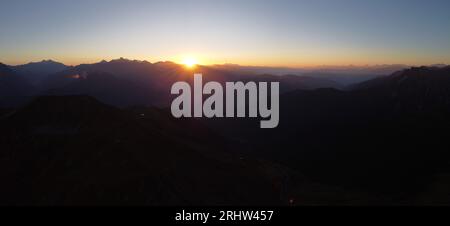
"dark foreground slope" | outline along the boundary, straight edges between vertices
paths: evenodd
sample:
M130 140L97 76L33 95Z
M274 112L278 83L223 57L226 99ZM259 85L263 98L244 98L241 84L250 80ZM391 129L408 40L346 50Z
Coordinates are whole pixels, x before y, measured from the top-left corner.
M2 182L0 200L0 204L68 204L146 204L150 205L197 204L273 204L280 203L278 194L268 177L257 167L225 152L220 145L220 139L200 125L193 125L190 121L174 122L167 114L155 109L134 109L129 111L121 110L102 104L87 96L57 97L39 97L25 107L2 119L0 130L0 178Z
M450 128L450 68L423 68L409 69L379 80L374 80L355 87L353 91L346 92L329 89L322 89L314 91L298 91L289 93L281 97L281 114L280 125L277 129L258 135L259 139L267 141L260 149L265 150L271 158L275 158L297 169L317 181L367 191L391 199L391 203L450 203L449 195L441 192L440 198L432 197L436 188L447 188L450 183L450 139L448 132Z
M136 107L129 109L119 109L105 105L88 96L47 96L38 98L22 109L0 109L0 179L3 185L0 189L0 205L21 205L25 204L40 205L150 205L259 205L352 204L374 203L379 202L368 194L313 182L299 173L279 164L249 157L242 152L246 147L218 135L198 120L180 120L172 118L166 110Z

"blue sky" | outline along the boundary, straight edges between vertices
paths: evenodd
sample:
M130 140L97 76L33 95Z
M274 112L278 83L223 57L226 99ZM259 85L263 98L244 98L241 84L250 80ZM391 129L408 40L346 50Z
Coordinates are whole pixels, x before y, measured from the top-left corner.
M69 64L86 63L122 57L152 61L169 60L180 62L185 58L196 58L201 64L234 63L250 65L290 66L365 64L419 64L450 63L450 1L444 0L419 1L415 0L358 0L239 0L185 1L93 0L89 1L51 0L30 1L18 0L2 0L0 11L0 62L15 64L46 59L53 59Z

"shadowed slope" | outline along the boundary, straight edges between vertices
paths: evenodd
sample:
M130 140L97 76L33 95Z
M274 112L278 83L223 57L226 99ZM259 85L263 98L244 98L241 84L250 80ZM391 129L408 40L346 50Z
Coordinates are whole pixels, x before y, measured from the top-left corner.
M3 182L1 202L13 204L136 204L159 205L182 204L266 204L278 202L277 192L273 190L268 178L255 167L251 167L208 142L198 142L202 139L215 140L214 135L203 136L202 128L189 126L190 122L158 124L154 122L170 121L166 115L150 109L143 111L124 111L100 103L90 97L82 96L70 97L41 97L2 121L1 132L1 177ZM196 140L183 135L196 136L200 136ZM146 115L152 115L150 120Z

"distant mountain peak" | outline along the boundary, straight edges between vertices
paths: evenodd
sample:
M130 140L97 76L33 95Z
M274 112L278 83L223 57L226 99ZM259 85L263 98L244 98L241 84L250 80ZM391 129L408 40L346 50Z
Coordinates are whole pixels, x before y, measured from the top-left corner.
M404 70L401 72L405 75L409 75L415 73L413 74L422 73L427 73L435 71L445 71L449 69L449 67L445 67L429 66L421 66L417 67L412 67Z
M143 60L145 61L137 60L133 60L122 57L118 58L120 59L113 59L106 63L132 63L147 64L151 64L150 62ZM107 61L103 60L103 61L99 63L104 63Z
M159 61L154 64L156 65L179 65L175 63L176 62L170 61Z
M69 67L61 63L49 59L45 60L38 62L31 62L23 65L11 66L11 69L19 75L24 78L30 83L34 85L38 84L45 79L48 75L63 71L69 68Z
M384 87L389 87L393 88L401 84L404 87L409 87L413 90L417 90L419 86L425 89L435 89L435 87L442 87L450 83L450 66L443 67L421 66L419 67L413 67L396 72L386 77L377 78L357 84L351 87L351 89L380 89Z
M13 72L11 68L7 65L0 62L0 73L11 74L13 74Z
M46 65L46 66L50 65L54 66L67 67L65 64L49 59L45 59L38 62L30 62L25 64L14 66L11 67L18 68L31 66L42 65Z
M121 57L118 59L113 59L109 62L130 62L133 61L126 58L122 57Z

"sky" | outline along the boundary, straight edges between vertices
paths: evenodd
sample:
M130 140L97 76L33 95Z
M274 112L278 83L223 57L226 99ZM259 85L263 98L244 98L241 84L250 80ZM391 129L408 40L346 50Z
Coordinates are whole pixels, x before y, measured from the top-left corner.
M0 63L15 64L51 59L71 65L114 59L122 57L153 62L166 60L181 62L186 59L194 59L201 64L214 64L233 63L242 65L295 67L321 65L356 65L395 64L424 65L441 63L450 64L450 1L446 0L300 0L140 0L39 0L1 0L0 15Z

